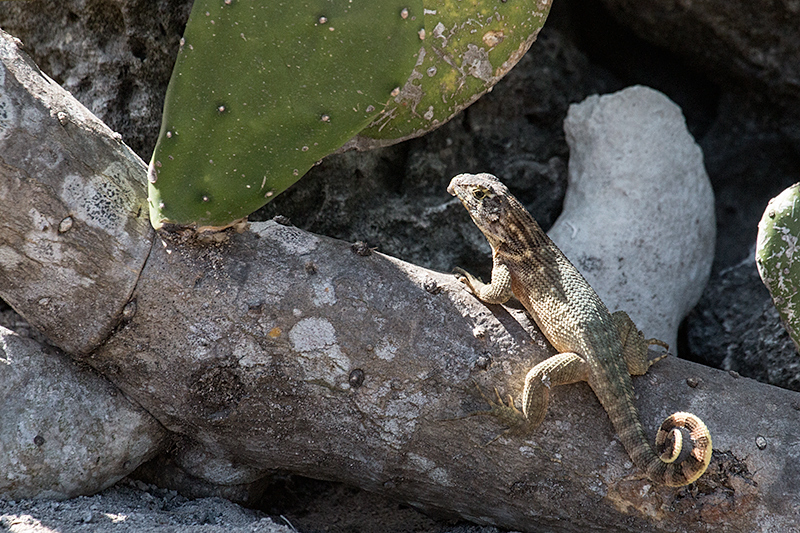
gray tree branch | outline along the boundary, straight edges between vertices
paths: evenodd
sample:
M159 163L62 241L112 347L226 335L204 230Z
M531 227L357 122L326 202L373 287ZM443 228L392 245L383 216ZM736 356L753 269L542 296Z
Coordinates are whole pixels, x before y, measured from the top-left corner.
M95 347L109 334L126 303L149 251L153 235L143 191L142 172L147 172L143 162L106 126L39 69L26 55L20 53L14 38L3 32L0 41L0 159L0 213L0 283L4 287L3 298L61 347L70 353L85 353Z
M203 245L160 234L151 249L145 214L133 207L145 204L144 168L116 138L22 57L9 37L3 34L0 52L5 76L0 97L7 115L0 133L0 295L65 350L99 370L168 429L194 440L211 460L191 473L215 483L246 483L276 470L346 482L402 500L421 509L512 529L580 531L601 528L617 531L780 530L798 526L799 395L670 357L635 382L644 425L654 432L664 417L677 410L693 411L709 425L716 450L708 473L690 488L655 487L633 467L590 389L582 384L554 389L545 424L529 435L505 434L489 444L505 428L489 416L465 416L488 407L472 382L518 396L527 369L553 352L520 307L484 306L451 278L378 253L357 256L346 243L271 222L259 223L221 243ZM106 188L132 195L119 203L83 193ZM40 248L61 249L61 255L33 253ZM59 233L58 225L72 216L72 227ZM68 114L65 127L58 119L60 109ZM93 218L95 206L102 206L103 217ZM26 113L40 125L34 131ZM54 305L65 315L53 316Z

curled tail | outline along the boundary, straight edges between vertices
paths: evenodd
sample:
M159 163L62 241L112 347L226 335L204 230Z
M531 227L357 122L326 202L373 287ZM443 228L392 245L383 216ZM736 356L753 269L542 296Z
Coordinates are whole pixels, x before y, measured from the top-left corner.
M665 419L657 433L655 441L655 451L657 455L650 462L646 470L649 477L655 481L671 486L683 486L694 482L707 470L712 454L712 442L710 434L704 422L693 414L685 412L677 412ZM687 444L691 449L686 449Z

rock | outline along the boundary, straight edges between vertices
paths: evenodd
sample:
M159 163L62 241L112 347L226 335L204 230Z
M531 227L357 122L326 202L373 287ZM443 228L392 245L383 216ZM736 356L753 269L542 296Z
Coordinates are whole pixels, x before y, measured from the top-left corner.
M16 499L27 498L63 499L97 492L113 484L160 451L166 435L165 430L145 411L132 403L105 379L71 361L65 354L0 327L0 405L3 411L0 420L0 498Z
M580 104L571 106L564 127L571 150L568 173L569 182L562 212L549 234L587 279L611 310L625 309L646 337L660 338L676 349L678 324L697 302L708 279L713 258L715 237L714 197L703 163L702 154L686 128L681 110L661 93L642 86L635 86L610 95L589 97Z
M24 42L26 51L43 71L64 87L112 129L123 134L125 142L143 159L148 161L158 133L165 92L176 57L180 38L192 5L191 0L119 0L97 1L75 0L44 0L34 9L22 2L5 2L0 10L0 27Z
M0 499L0 527L4 531L58 531L62 533L79 533L89 531L113 531L117 533L164 533L178 531L185 533L288 533L297 530L274 522L262 512L244 508L219 498L206 498L190 500L175 493L139 482L124 480L118 484L94 496L77 498L64 502L33 501L27 500L12 502Z
M724 85L732 83L745 85L756 94L765 93L792 113L795 139L800 141L800 128L796 127L800 107L800 28L800 4L794 1L763 3L744 0L709 0L698 2L678 0L602 0L607 7L622 24L629 27L642 38L686 57L700 70L707 72Z
M239 463L233 458L218 457L187 437L176 440L167 453L161 455L145 463L132 473L131 477L162 487L167 487L189 498L220 497L242 505L253 506L260 500L271 480L267 473Z
M688 345L691 358L710 366L735 371L744 376L792 390L800 391L800 359L790 336L782 326L779 315L766 288L759 277L752 253L746 260L713 276L696 307L687 318L686 325Z

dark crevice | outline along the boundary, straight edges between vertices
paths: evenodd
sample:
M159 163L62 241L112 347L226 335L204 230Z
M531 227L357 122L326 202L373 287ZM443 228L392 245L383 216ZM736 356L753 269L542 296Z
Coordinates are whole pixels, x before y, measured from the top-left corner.
M554 5L555 19L562 18L561 24L568 24L568 31L578 47L594 64L607 70L620 80L624 86L639 84L648 86L662 92L680 106L686 118L689 131L696 138L702 137L711 126L715 118L721 94L720 88L702 73L694 69L684 58L644 40L622 25L611 15L599 0L570 0L558 9ZM564 22L562 17L567 17L568 21Z

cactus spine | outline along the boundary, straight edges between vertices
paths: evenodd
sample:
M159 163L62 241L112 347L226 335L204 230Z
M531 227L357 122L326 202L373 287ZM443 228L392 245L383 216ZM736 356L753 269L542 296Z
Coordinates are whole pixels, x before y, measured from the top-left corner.
M800 184L794 184L770 201L759 224L756 248L756 262L760 277L768 289L785 328L800 351L800 249L797 242L800 237Z

